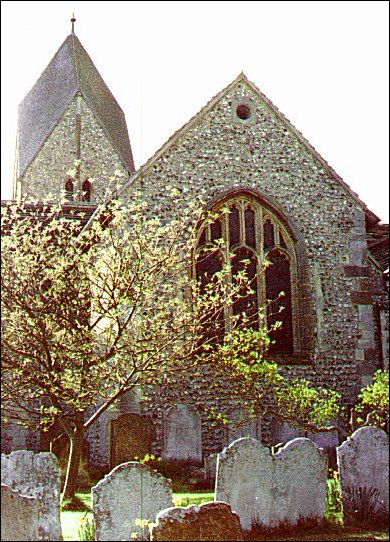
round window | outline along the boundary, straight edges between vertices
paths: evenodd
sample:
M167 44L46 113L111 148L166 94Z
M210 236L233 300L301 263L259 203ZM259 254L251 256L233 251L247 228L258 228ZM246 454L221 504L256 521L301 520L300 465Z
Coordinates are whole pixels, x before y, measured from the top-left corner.
M241 119L244 120L248 119L250 117L251 113L250 107L246 104L242 104L244 103L237 105L236 112L237 116Z

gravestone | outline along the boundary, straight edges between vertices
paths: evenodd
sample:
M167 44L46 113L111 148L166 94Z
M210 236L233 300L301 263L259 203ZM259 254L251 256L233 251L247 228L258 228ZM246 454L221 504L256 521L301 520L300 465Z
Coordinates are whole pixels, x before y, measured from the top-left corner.
M230 504L233 510L238 513L242 528L249 531L253 523L261 518L265 524L269 524L271 507L272 467L272 458L268 449L255 439L250 437L238 439L218 454L216 480L215 499Z
M151 454L151 446L153 438L153 433L152 422L141 415L136 413L127 413L119 416L118 418L111 420L110 445L111 454L110 455L110 464L112 469L119 464L133 460L137 458L142 459L147 454Z
M328 459L325 451L319 448L308 438L296 438L289 442L273 456L273 485L274 511L271 525L275 526L280 522L286 522L292 525L296 524L300 519L305 520L313 519L323 520L325 513L325 506L326 502Z
M306 437L313 441L316 446L323 449L327 453L328 457L329 466L334 469L336 468L336 448L339 444L339 436L337 430L332 431L320 431L315 433L308 431ZM305 436L305 431L291 426L286 422L274 419L271 425L271 436L270 440L271 444L275 449L275 451L285 445L288 441ZM330 420L327 425L337 425L336 421Z
M250 437L238 439L218 454L216 488L216 500L227 502L239 515L242 528L249 531L255 523L261 523L264 527L275 528L282 522L287 522L291 525L297 524L298 519L323 519L325 511L327 464L326 454L315 446L309 439L299 438L290 441L274 455L257 440Z
M238 541L243 540L243 535L237 514L232 511L230 506L223 502L208 502L200 505L191 505L187 507L173 507L160 511L156 518L156 522L151 527L151 541Z
M215 484L216 473L217 459L217 455L219 454L213 453L211 454L205 458L203 471L204 469L204 475L205 481L211 484Z
M285 443L296 438L304 437L304 431L300 429L290 426L287 422L278 420L273 420L270 427L271 431L270 440L272 445L274 446L280 443Z
M382 429L372 426L361 427L356 431L336 449L342 495L344 515L347 521L356 514L368 512L367 507L372 506L373 514L389 514L389 436ZM379 491L378 497L368 502L368 493L371 489Z
M38 503L36 497L24 496L13 490L7 486L2 484L1 487L1 541L28 541L39 540L38 507Z
M144 536L148 529L140 524L142 520L154 522L157 514L161 510L172 506L172 499L171 482L146 465L135 462L127 462L116 467L92 489L93 503L93 511L96 527L96 540L114 540L129 541L134 539L136 533L138 538Z
M229 413L230 423L226 426L223 437L223 442L224 446L228 446L232 442L242 437L252 437L258 440L261 440L261 423L260 419L251 418L249 414L240 409L235 409Z
M60 470L56 456L48 452L35 453L31 451L19 450L7 455L1 454L1 482L24 496L31 496L37 498L38 514L38 540L44 540L57 541L61 539L60 507Z
M185 404L178 404L169 409L164 420L163 435L163 442L162 459L179 461L192 464L202 464L202 448L201 419L199 414L192 408Z

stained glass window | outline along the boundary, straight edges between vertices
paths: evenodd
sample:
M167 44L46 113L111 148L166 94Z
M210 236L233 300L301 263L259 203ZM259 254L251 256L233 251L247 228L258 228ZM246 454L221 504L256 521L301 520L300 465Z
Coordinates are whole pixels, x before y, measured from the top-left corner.
M224 203L223 207L214 209L218 212L218 219L207 225L200 231L196 264L196 275L199 282L201 291L212 278L214 273L222 269L223 258L220 251L225 250L225 258L231 265L230 282L234 284L239 272L244 270L248 278L250 290L235 300L229 310L231 315L240 315L239 321L244 322L247 327L258 330L262 322L266 321L272 343L268 352L277 355L292 355L294 351L294 311L292 277L296 260L293 245L287 229L276 215L262 203L246 196L239 196ZM226 326L225 322L229 309L225 307L216 309L214 318L215 330L204 331L222 341ZM204 254L204 247L208 245L213 246L213 242L221 237L225 241L226 246Z

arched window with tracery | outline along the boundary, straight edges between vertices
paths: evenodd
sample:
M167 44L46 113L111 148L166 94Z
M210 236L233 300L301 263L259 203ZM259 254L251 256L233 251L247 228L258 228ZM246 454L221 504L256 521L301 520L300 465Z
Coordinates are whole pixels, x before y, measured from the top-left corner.
M218 217L213 223L209 221L199 229L195 266L195 272L202 288L211 280L214 273L222 268L223 261L230 261L230 279L233 284L239 270L245 269L250 285L250 294L236 300L230 309L234 315L245 315L250 328L258 330L266 322L272 342L268 353L278 356L292 356L298 353L299 333L298 319L297 258L293 239L289 229L277 213L259 200L247 194L243 194L224 201L213 209ZM223 320L227 321L226 307L218 311L218 335L220 339L225 331ZM205 247L208 247L207 257L201 257ZM215 241L220 238L225 241L219 245ZM214 246L216 250L209 250Z

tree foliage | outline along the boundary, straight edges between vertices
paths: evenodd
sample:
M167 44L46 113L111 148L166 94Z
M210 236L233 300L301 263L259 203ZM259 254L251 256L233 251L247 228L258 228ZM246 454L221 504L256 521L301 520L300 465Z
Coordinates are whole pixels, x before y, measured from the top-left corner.
M354 408L356 416L355 426L370 425L376 425L384 429L388 429L389 409L389 371L388 370L378 370L374 375L372 384L367 385L363 388L358 396L358 400Z
M215 216L200 211L202 204L198 201L184 209L175 202L178 193L172 191L166 212L169 219L156 218L153 207L142 200L142 195L133 193L130 202L111 201L109 206L99 208L87 227L82 229L78 215L70 216L71 207L43 204L9 205L2 214L2 352L3 368L2 391L3 414L11 420L44 430L57 426L69 438L70 452L64 494L65 498L74 497L83 440L86 430L106 411L127 393L140 386L161 385L181 371L201 371L205 363L213 367L236 391L239 402L255 414L268 415L311 431L325 429L320 425L339 414L339 395L334 391L317 388L306 380L288 378L277 365L266 361L270 340L265 327L257 331L251 329L244 315L233 315L232 307L238 298L252 293L244 265L232 281L228 263L205 280L197 276L193 266L199 220L213 222ZM376 386L365 391L360 403L364 409L383 402L383 376L378 376ZM202 248L201 257L206 257L224 242L219 240L214 245Z
M337 418L340 412L340 394L332 390L316 387L306 379L291 378L283 375L279 366L275 363L267 361L266 357L270 340L267 330L237 329L231 332L224 344L220 345L215 352L214 359L215 366L221 367L226 378L239 384L240 396L245 402L247 407L255 414L263 415L267 414L277 420L284 421L293 426L314 432L337 430L342 432L341 428L333 426L326 425L329 420Z
M199 295L199 285L192 269L192 258L200 215L196 204L184 211L178 209L172 196L169 222L158 219L139 194L133 194L131 202L126 204L112 201L109 208L99 209L89 227L80 232L80 221L68 217L65 208L46 205L10 205L2 217L3 240L2 261L2 301L3 413L10 418L45 430L58 423L71 443L71 460L68 467L67 496L73 497L81 447L80 443L86 429L105 411L121 397L144 382L160 382L163 374L188 368L191 361L215 339L215 334L204 334L205 329L217 330L216 307L229 307L246 289L246 279L244 271L233 284L225 279L230 270L226 266L216 274ZM232 318L228 325L233 330L237 320Z

